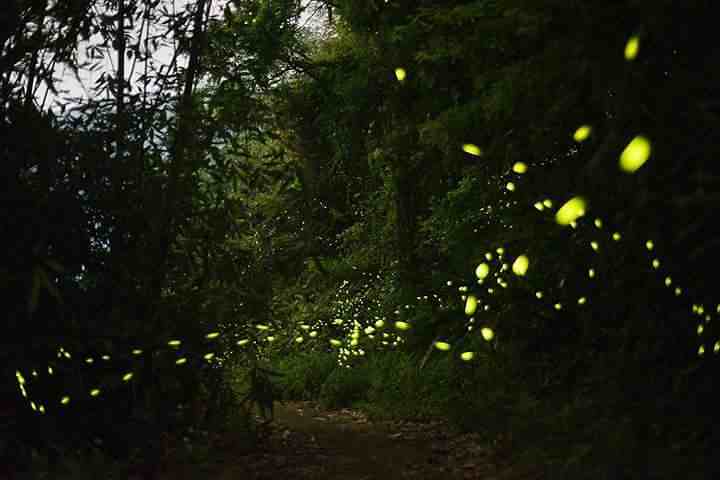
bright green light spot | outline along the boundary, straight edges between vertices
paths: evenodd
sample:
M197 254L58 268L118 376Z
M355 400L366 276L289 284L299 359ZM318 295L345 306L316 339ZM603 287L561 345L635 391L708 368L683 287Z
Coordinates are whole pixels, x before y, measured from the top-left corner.
M581 126L575 131L573 135L573 139L577 142L582 142L586 140L589 136L592 130L591 126L586 125L582 125L584 126Z
M509 191L515 191L516 186L515 185L513 182L508 182L506 186L506 189Z
M334 339L330 339L330 344L335 347L338 347L342 345L342 343L340 340Z
M174 362L178 365L181 365L187 363L187 359L183 357L181 358L180 358Z
M40 413L45 413L45 407L42 405L40 405L38 409Z
M358 341L356 338L353 338L350 343L350 345L354 347L355 346L357 346L359 342Z
M525 275L529 267L529 258L525 255L520 255L514 262L512 266L512 270L516 275L521 276Z
M528 168L526 164L522 162L516 162L513 166L512 170L516 173L521 174L523 174L527 172Z
M122 380L126 382L133 378L133 373L131 372L127 372L129 373L124 374L122 378Z
M485 279L488 275L490 271L489 265L486 263L482 263L477 266L477 267L475 271L477 278L481 280Z
M682 289L680 287L676 287L674 291L674 292L676 296L680 296L682 293Z
M407 322L402 321L398 321L396 322L395 323L395 328L402 331L407 330L411 327L410 326Z
M580 297L578 300L578 305L583 305L587 303L587 298L585 297Z
M249 343L249 339L242 339L238 341L235 343L239 346L242 346L248 343Z
M654 269L658 269L660 266L660 261L657 259L653 259L652 262L652 266Z
M475 156L479 156L483 155L481 150L477 145L469 143L467 143L462 145L462 150L467 153Z
M648 240L645 245L647 250L650 251L652 251L654 248L654 244L652 240Z
M447 351L450 350L451 347L449 343L443 342L438 341L436 342L435 343L435 347L439 350L443 351Z
M701 345L698 350L698 354L699 356L703 356L705 352L705 349L703 345Z
M218 332L210 332L212 333L208 333L205 337L208 339L214 339L220 336L220 333Z
M543 203L544 207L548 208L552 208L553 207L553 203L552 200L548 199L544 199L542 203Z
M269 327L266 325L261 324L257 324L256 327L258 330L265 331L269 330Z
M104 355L100 358L105 361L109 361L110 360L110 356L106 355Z
M543 297L543 292L539 291L538 290L535 294L536 298L538 299L542 299Z
M97 397L100 393L100 389L95 388L90 391L90 396L95 397Z
M491 341L494 337L494 332L491 328L485 327L481 329L481 334L484 340L489 341Z
M633 173L641 167L649 158L651 151L651 145L648 139L642 136L636 136L626 147L621 154L619 164L621 170L629 173Z
M594 225L599 229L603 227L603 223L601 219L600 218L596 218L594 221Z
M543 203L541 202L537 202L534 204L534 208L538 210L538 211L542 211L544 208Z
M301 336L295 338L295 342L299 344L304 342L304 338Z
M559 310L558 311L562 309L562 304L560 303L556 303L554 306L555 310Z
M716 341L714 345L713 351L714 353L718 353L720 350L720 341Z
M60 401L61 404L65 405L69 403L70 401L70 397L68 396L63 396Z
M406 72L404 68L396 68L395 71L395 75L398 81L403 82L407 76Z
M85 362L88 364L92 364L94 361L94 359L90 357L89 357L85 359Z
M469 295L466 301L465 310L466 315L472 315L475 313L477 306L477 298L473 295Z
M48 374L51 375L53 374L53 368L50 366L48 366Z
M180 340L171 340L166 343L170 346L174 346L172 347L178 346L182 343L181 342Z
M704 329L704 328L703 324L699 324L697 328L697 334L700 335L703 333Z
M592 268L591 267L588 271L588 274L589 278L594 278L596 273L595 274L595 270Z
M375 323L375 327L378 328L383 328L385 324L386 323L382 320L377 320Z
M273 342L275 339L275 337L273 336L269 336L265 339L269 342Z
M671 286L672 282L672 280L670 276L669 276L665 278L664 283L667 287Z
M317 337L318 333L317 331L311 331L309 334L310 337L313 338Z
M300 327L301 329L305 330L309 330L310 328L310 326L305 324L301 324Z
M23 376L20 371L16 371L16 376L17 380L20 385L24 385L25 384L25 380Z
M636 36L631 36L627 42L624 51L624 56L627 61L631 61L635 59L638 53L639 49L639 38Z
M464 361L470 361L474 358L475 354L475 353L471 351L466 351L468 352L462 352L460 356L460 358Z
M499 247L496 249L496 253L501 256L503 255L505 251L503 247Z
M491 261L493 258L493 254L489 252L488 251L485 255L486 260Z
M612 237L614 241L618 241L621 240L621 234L617 232L614 232L612 235Z
M206 354L202 357L207 361L210 361L215 355L215 354L211 352Z
M72 358L70 353L65 351L64 353L63 351L63 355L68 359Z
M581 197L574 197L567 202L560 208L556 214L556 222L561 225L568 225L572 222L575 221L586 213L586 201Z
M132 349L132 354L135 355L140 355L144 352L140 349L134 349L133 351Z
M33 411L37 411L37 407L35 403L32 401L31 400L30 405Z
M597 241L591 241L591 246L593 250L597 252L599 249L599 245Z

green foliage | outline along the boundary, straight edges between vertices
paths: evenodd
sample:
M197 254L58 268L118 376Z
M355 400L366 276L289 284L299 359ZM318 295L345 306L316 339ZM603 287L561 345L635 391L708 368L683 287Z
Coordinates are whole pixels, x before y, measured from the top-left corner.
M361 365L354 368L344 367L335 368L326 379L320 390L318 398L322 405L327 408L333 408L348 407L361 400L366 397L370 382L368 369L365 365Z
M421 359L415 355L399 352L388 352L379 355L368 364L371 369L371 387L368 394L370 412L375 416L381 418L398 418L425 419L447 415L448 400L450 395L448 370L451 360L446 357L426 364L421 370L419 366Z
M251 400L267 408L276 396L265 375L236 366L246 359L274 360L285 375L277 380L286 398L320 398L329 406L363 404L375 414L407 417L450 416L460 427L510 435L559 479L641 472L673 450L701 463L712 456L717 397L711 387L717 368L718 341L714 259L720 252L715 218L718 146L711 133L718 129L718 50L699 33L713 29L709 2L561 2L541 0L415 2L340 0L327 7L336 16L325 37L301 29L297 22L305 5L294 0L229 2L222 19L205 20L205 0L172 18L153 1L125 0L126 11L112 11L123 28L107 28L106 19L84 9L29 0L22 10L12 1L0 25L0 79L0 155L3 159L0 282L8 299L0 343L8 396L21 419L33 418L51 451L64 431L78 432L71 450L102 436L106 452L128 456L118 438L141 437L197 421L220 426L231 421L245 373ZM118 57L118 72L129 55L145 67L140 95L112 70L100 75L93 100L48 111L33 89L51 84L55 61L77 70L78 38L92 39L89 51ZM124 31L144 23L169 24L188 67L159 69L149 58L158 47L148 33ZM15 423L1 434L2 460L44 450ZM587 199L587 215L570 226L556 223L554 212L575 195ZM617 159L640 134L649 140L646 156L621 170ZM199 421L174 409L194 398L206 403ZM527 271L516 275L510 266L520 254L530 259ZM623 54L629 37L639 44L638 56ZM473 273L480 261L489 264L486 280ZM683 477L677 464L665 461L662 470ZM465 316L462 307L470 294L478 301ZM169 339L182 339L178 351L166 348ZM573 134L581 124L590 127L585 138ZM90 366L82 360L106 357Z
M327 352L301 352L279 358L275 364L276 368L284 374L278 381L284 399L308 399L317 398L327 378L337 367L337 360L334 354Z
M271 422L274 418L274 405L275 401L280 399L281 392L276 382L276 378L284 374L254 364L247 370L247 390L241 402L250 412L252 408L256 407L265 422Z

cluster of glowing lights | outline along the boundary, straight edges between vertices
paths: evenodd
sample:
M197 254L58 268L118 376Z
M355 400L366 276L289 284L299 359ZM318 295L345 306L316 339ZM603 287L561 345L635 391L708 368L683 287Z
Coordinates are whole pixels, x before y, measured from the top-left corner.
M352 325L348 343L334 337L328 340L330 346L337 348L341 358L346 359L350 356L364 356L365 350L358 348L361 330L368 338L373 339L377 336L382 339L381 343L386 346L392 337L388 332L380 332L385 326L385 317L376 316L370 325L362 326L356 312L351 315L342 315L352 317L352 322L337 317L332 323L337 326ZM619 156L619 169L627 173L635 173L649 160L652 150L651 141L639 134L629 142ZM575 196L560 207L555 214L556 224L576 228L579 220L587 214L588 206L584 197ZM516 257L511 266L501 261L505 252L504 247L497 247L497 260L501 265L496 275L498 285L505 289L508 285L499 274L509 269L518 277L526 276L530 263L528 256L523 254ZM478 284L482 284L491 274L490 263L496 258L490 251L484 255L486 262L479 263L474 271ZM712 319L703 306L694 304L691 311L702 318L696 329L697 335L702 336L706 331L705 325ZM482 303L475 294L462 295L465 306L465 315L473 317ZM637 57L639 50L639 38L634 36L627 41L624 52L625 59L630 62ZM580 125L573 134L573 139L579 143L586 141L594 131L591 125ZM482 149L473 143L464 143L461 148L465 153L475 156L482 156ZM28 398L26 379L18 369L15 376L22 396ZM546 198L533 204L534 208L540 212L554 208L552 199ZM488 343L495 339L495 331L487 325L480 328L481 337ZM521 176L528 171L528 166L522 162L515 162L512 167L512 172ZM312 327L304 324L300 328L311 338L318 338L318 325ZM412 324L403 320L396 320L393 324L395 329L402 332L410 330ZM434 348L445 353L452 350L451 343L443 341L434 341ZM398 67L394 72L398 82L404 82L407 76L405 69ZM460 359L467 362L476 358L476 352L466 351L459 354ZM34 411L45 413L46 407L31 400L29 404ZM72 359L71 353L60 347L57 356L61 359ZM134 378L134 372L126 372L120 378L125 384ZM102 390L96 386L87 392L93 398L100 396ZM508 181L505 185L506 191L515 192L517 188L516 182ZM167 341L169 347L180 347L183 343L178 338ZM205 339L212 340L222 336L218 331L206 333ZM654 257L650 263L653 270L659 270L662 262ZM674 284L670 275L664 275L663 282L667 288ZM71 396L63 395L58 402L62 405L69 405ZM271 327L258 323L255 328L262 332L269 332ZM175 360L176 365L188 364L188 357L182 356ZM593 239L589 244L596 253L600 250L599 242ZM596 218L593 223L597 229L605 228L602 219ZM653 240L648 240L644 246L651 253L655 246ZM577 298L577 305L584 305L589 301L585 295ZM203 359L209 362L217 357L211 352L203 355ZM550 303L557 312L563 309L563 302ZM247 338L236 341L237 346L247 345L252 339ZM589 279L597 278L595 268L588 268ZM714 353L720 352L720 341L715 341L712 347ZM612 232L612 240L618 242L622 237L619 232ZM305 336L298 336L293 339L298 345L305 342ZM704 343L698 347L698 355L703 356L706 350ZM136 348L131 351L134 356L142 355L144 350ZM674 292L677 297L682 294L682 288L675 285ZM544 298L543 291L535 291L535 297L539 300ZM469 319L468 331L472 331L475 317ZM459 289L462 294L468 293L468 287L462 285ZM265 341L272 342L276 337L268 334ZM110 355L101 355L101 360L110 361ZM84 363L93 364L95 359L88 357ZM490 305L484 303L482 311L489 311ZM48 364L48 376L53 374L53 368ZM402 339L397 335L393 341L394 345ZM492 287L486 290L491 295L496 292ZM355 307L351 301L345 306L350 309ZM38 372L33 371L31 376L36 377ZM394 312L399 316L401 308ZM410 305L405 305L405 310L410 309ZM720 304L716 310L720 315ZM452 287L452 280L446 283Z
M18 369L16 372L16 378L21 395L25 398L29 400L29 405L32 410L42 414L46 413L46 406L28 399L27 380ZM64 347L60 346L58 350L57 358L61 360L71 360L74 356L68 351ZM135 373L131 371L127 371L118 376L122 383L127 383L135 378ZM98 386L87 391L87 395L91 398L95 398L100 396L103 390ZM172 339L165 342L166 346L176 349L181 346L183 342L178 339ZM66 394L59 397L58 403L63 406L71 404L71 396ZM217 358L215 352L208 352L201 356L206 362L210 362ZM211 340L221 337L220 332L214 331L205 335L205 339ZM182 356L175 360L175 365L184 365L188 363L188 357ZM132 348L129 355L138 356L143 354L144 350L139 348ZM93 365L96 359L92 357L87 357L82 360L86 365ZM50 377L55 374L55 370L52 365L47 365L47 373ZM110 361L112 356L104 354L98 357L104 361ZM32 370L31 377L36 378L40 376L37 370ZM244 345L250 342L249 338L236 343L239 345Z
M652 149L650 141L644 136L638 135L631 140L619 155L619 170L628 173L636 173L650 158ZM555 214L555 220L560 225L577 228L578 222L588 211L587 202L584 197L576 196L567 201ZM639 49L639 38L634 36L628 40L625 50L625 57L628 61L636 59ZM527 256L521 255L513 262L512 271L518 276L525 276L529 263ZM579 143L586 141L592 133L593 129L590 125L583 125L574 130L573 139ZM473 295L462 295L465 302L465 312L468 316L474 314L480 301ZM479 284L483 283L490 274L490 266L484 262L476 266L475 273ZM547 198L534 203L534 208L540 212L553 207L553 201ZM528 171L527 165L518 161L512 168L512 173L523 174ZM480 156L480 149L472 144L464 144L462 150L468 153ZM515 192L517 188L515 181L508 181L505 185L506 191ZM592 239L589 244L594 252L600 252L600 242ZM664 275L663 284L667 287L673 286L672 276ZM585 295L577 298L577 306L587 305L588 299ZM660 270L660 259L654 258L651 263L653 270ZM597 229L603 229L604 225L602 219L596 218L593 223ZM619 242L623 236L616 231L611 234L612 241ZM595 268L589 268L588 277L593 280L596 276ZM654 243L649 239L646 244L647 251L653 251ZM563 309L562 302L555 302L552 307L558 311ZM675 286L674 292L677 297L682 294L682 288ZM488 253L484 256L489 263L493 258L492 254ZM541 300L544 294L538 290L534 295ZM720 341L713 346L715 353L720 349ZM507 286L499 276L497 280L502 287ZM492 287L486 290L491 295L496 292ZM697 328L699 334L705 330L702 325ZM699 350L700 356L705 352L702 345ZM461 287L461 292L466 292L468 287ZM483 328L483 337L487 339ZM502 268L507 269L505 263ZM717 311L720 313L720 304ZM469 325L468 330L473 328Z

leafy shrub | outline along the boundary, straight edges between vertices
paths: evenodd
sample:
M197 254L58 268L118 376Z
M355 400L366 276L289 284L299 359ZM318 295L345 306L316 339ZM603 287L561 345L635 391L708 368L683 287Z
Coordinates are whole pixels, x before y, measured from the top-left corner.
M338 364L334 354L327 352L303 352L278 359L273 367L284 375L276 380L281 390L282 399L294 400L311 399L317 398L325 381Z
M366 399L371 384L370 375L370 370L367 364L363 364L353 368L337 368L331 372L325 381L320 391L319 398L324 407L331 408L348 407L359 401Z
M372 415L378 417L403 418L423 418L436 416L441 413L441 406L446 395L445 385L447 378L442 362L427 365L422 370L418 368L420 361L416 356L402 352L385 352L374 357L369 363L372 381L368 399L373 403Z

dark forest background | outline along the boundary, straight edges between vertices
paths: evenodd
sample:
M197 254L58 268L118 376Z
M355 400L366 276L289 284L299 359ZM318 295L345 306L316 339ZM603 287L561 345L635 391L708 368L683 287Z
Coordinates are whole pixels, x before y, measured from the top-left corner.
M0 279L4 319L0 324L0 464L10 471L53 470L93 452L119 459L156 454L161 436L197 425L252 430L251 420L237 418L243 374L270 365L285 372L282 395L318 398L400 416L444 415L465 429L511 438L519 459L544 465L550 478L713 478L718 475L717 394L712 385L718 367L717 288L720 127L720 44L711 40L717 21L711 1L405 0L196 0L173 9L160 0L5 0L0 15ZM617 166L621 153L639 137L650 141L649 159L632 173ZM585 213L569 226L558 225L554 213L574 196L586 200ZM88 98L62 91L65 76L97 72ZM511 268L520 254L530 259L527 274ZM491 272L484 280L475 269L484 262Z

